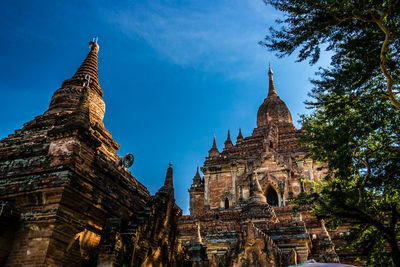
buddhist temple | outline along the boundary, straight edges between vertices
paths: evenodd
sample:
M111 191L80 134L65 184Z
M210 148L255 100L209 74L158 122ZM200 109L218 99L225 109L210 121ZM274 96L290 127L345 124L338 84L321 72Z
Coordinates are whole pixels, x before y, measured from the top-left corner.
M306 190L310 190L308 181L317 181L324 177L324 172L320 170L320 165L307 157L309 150L299 144L298 135L301 132L294 127L290 111L275 89L272 68L268 68L268 88L266 95L257 112L257 126L250 136L244 138L239 128L236 144L232 143L229 129L224 146L220 151L216 144L216 136L201 168L203 178L197 170L189 190L190 200L190 215L182 216L179 222L179 239L183 246L189 249L196 245L197 232L196 225L201 225L202 245L206 246L207 255L203 258L213 266L285 266L302 263L309 259L314 259L324 262L339 262L339 257L335 251L331 235L326 229L323 223L311 216L311 207L299 207L298 213L294 214L291 200ZM350 262L354 260L349 255L343 255L343 260ZM197 253L195 264L199 264ZM342 233L334 232L335 237Z

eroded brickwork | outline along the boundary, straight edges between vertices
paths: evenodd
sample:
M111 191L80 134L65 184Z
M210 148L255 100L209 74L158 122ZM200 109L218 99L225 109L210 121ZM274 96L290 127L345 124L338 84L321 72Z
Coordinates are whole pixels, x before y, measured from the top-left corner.
M97 63L99 48L98 43L90 42L90 51L80 67L73 77L63 82L62 87L54 93L49 108L46 112L27 123L19 130L0 141L0 266L120 266L124 263L128 265L133 262L147 266L146 261L164 262L169 264L175 260L176 222L182 211L175 204L172 181L155 196L151 197L147 189L133 177L116 152L119 146L105 128L103 122L105 107L102 90L98 82ZM163 256L141 255L144 242L147 249L155 251L164 244ZM141 229L151 229L154 236L150 240ZM146 219L147 211L151 211L150 219Z

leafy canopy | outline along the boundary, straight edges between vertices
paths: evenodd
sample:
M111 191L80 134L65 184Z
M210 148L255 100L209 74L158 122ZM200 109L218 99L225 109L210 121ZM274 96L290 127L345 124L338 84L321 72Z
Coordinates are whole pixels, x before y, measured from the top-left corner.
M351 225L351 233L347 238L346 246L360 253L368 265L379 266L400 266L400 252L397 244L400 240L400 138L399 68L400 58L400 1L331 1L265 0L286 15L285 19L277 22L282 26L278 29L271 28L269 34L262 44L282 57L297 52L299 62L308 59L312 65L318 61L322 46L334 54L329 68L319 70L319 79L313 81L314 87L310 94L313 99L305 104L312 110L310 115L304 116L302 139L312 150L312 156L315 160L326 163L327 175L325 181L320 181L312 195L303 195L303 201L314 203L317 217L327 220L333 227L342 224Z
M265 2L272 5L277 9L284 12L286 19L277 21L282 27L278 29L270 28L270 33L263 44L270 49L278 52L279 57L286 56L298 51L298 61L309 59L311 64L317 63L321 52L321 44L327 45L326 49L335 53L331 61L346 69L348 59L356 60L358 73L350 78L354 85L361 83L383 72L387 82L386 90L382 91L396 107L400 109L398 79L400 72L399 68L400 54L400 5L399 0L394 1L382 0L371 1L361 0L338 0L315 1L285 0L266 0Z

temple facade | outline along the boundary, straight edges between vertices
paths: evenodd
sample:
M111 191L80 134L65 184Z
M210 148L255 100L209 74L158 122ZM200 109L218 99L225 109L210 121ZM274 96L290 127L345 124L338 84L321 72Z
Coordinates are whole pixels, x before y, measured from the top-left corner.
M325 174L320 169L321 165L308 158L309 149L299 144L298 135L300 131L295 128L289 109L276 92L271 67L268 71L269 85L266 97L257 112L257 125L251 136L244 137L239 129L235 145L232 141L229 130L222 152L218 149L215 138L202 167L203 178L198 170L193 178L193 182L189 190L190 198L190 215L181 217L179 224L180 241L189 251L193 251L193 246L198 247L200 236L206 253L201 261L197 255L193 261L199 264L203 261L213 266L285 266L304 262L309 259L325 262L337 262L339 258L334 249L331 235L338 236L347 230L342 229L334 233L329 233L322 222L314 218L310 213L311 207L298 207L298 213L294 214L291 200L306 190L310 190L310 181L318 182ZM349 259L348 254L344 258Z

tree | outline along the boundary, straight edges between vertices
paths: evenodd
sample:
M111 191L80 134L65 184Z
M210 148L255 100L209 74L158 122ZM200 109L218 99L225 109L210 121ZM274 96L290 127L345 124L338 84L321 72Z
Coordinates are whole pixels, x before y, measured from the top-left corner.
M303 196L303 200L315 203L315 212L318 217L326 220L333 226L344 223L352 224L351 235L347 237L347 246L359 251L368 265L383 266L400 266L400 253L398 244L400 240L400 126L399 78L400 48L400 1L330 1L266 0L265 2L284 12L287 19L278 22L282 27L277 30L272 28L263 44L271 50L282 56L298 53L298 61L309 59L311 64L317 63L322 46L333 53L331 64L329 68L319 70L319 79L313 81L314 87L310 94L312 100L306 103L312 113L303 116L304 123L301 139L312 148L312 157L316 160L327 163L327 177L319 183L312 195Z
M314 63L319 59L321 44L328 44L327 50L335 51L333 62L340 64L347 58L357 59L360 66L361 78L369 78L377 75L378 67L387 80L386 88L383 92L396 108L400 109L399 92L399 87L394 85L394 79L399 76L400 44L400 5L399 0L343 0L339 1L331 0L324 1L280 0L265 0L265 4L270 4L279 10L285 12L287 19L276 21L284 27L278 30L270 28L270 35L266 37L264 45L274 51L278 51L280 56L290 55L300 47L298 55L300 61L310 58L310 63ZM359 77L352 77L355 82Z

